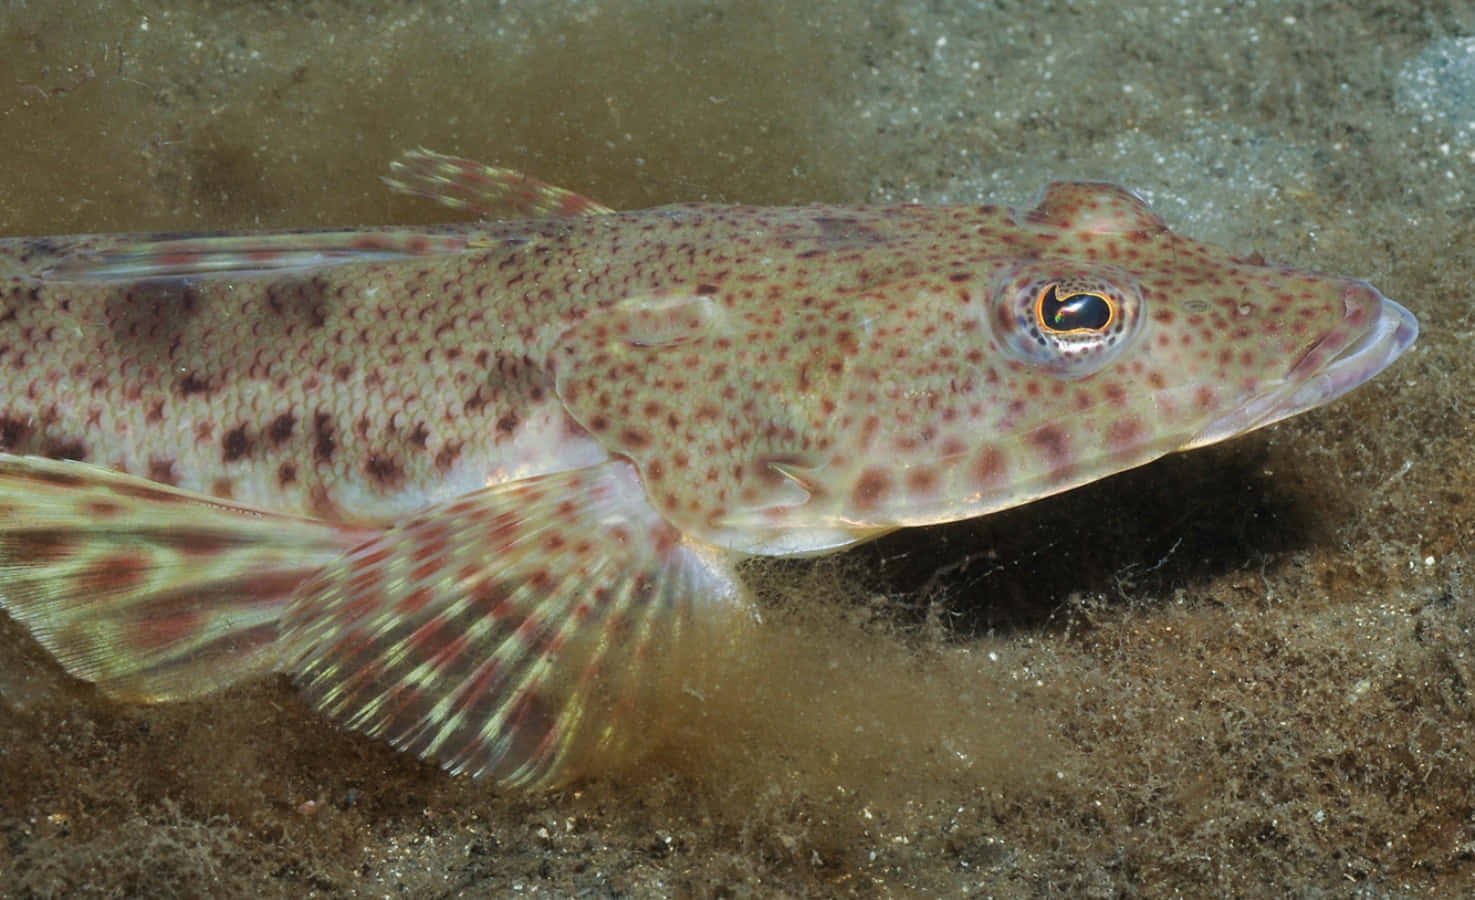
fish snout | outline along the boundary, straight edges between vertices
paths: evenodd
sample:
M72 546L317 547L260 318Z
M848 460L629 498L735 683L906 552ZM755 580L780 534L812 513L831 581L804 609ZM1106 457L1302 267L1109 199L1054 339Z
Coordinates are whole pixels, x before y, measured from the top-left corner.
M1344 316L1341 323L1292 367L1285 380L1290 389L1282 418L1331 401L1376 376L1411 346L1418 334L1418 321L1405 307L1387 298L1366 281L1348 280L1343 289Z
M1248 398L1236 408L1209 423L1180 449L1204 446L1254 430L1330 402L1378 375L1412 345L1418 334L1418 321L1406 308L1382 295L1375 287L1361 280L1347 280L1342 288L1343 312L1342 319L1291 366L1283 378L1268 389Z

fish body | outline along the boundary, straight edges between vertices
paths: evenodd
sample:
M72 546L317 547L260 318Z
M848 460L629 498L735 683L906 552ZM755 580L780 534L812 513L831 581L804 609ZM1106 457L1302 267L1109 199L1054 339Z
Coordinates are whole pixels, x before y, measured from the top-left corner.
M1027 211L994 206L752 207L690 204L621 213L517 174L417 151L397 164L392 184L487 218L459 226L222 236L91 236L0 240L0 602L74 673L121 697L156 701L198 695L263 671L285 670L328 716L448 766L523 787L559 784L627 747L629 726L680 671L682 644L748 603L732 568L742 556L824 553L901 528L962 519L1018 505L1181 450L1234 436L1327 402L1378 373L1415 340L1414 317L1365 283L1270 265L1174 234L1136 195L1105 184L1056 183Z

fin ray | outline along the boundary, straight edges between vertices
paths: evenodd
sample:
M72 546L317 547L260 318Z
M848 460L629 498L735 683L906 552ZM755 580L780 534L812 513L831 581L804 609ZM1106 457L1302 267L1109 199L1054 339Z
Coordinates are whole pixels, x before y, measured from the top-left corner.
M407 152L390 164L391 174L383 179L395 191L425 197L453 209L487 219L528 218L555 218L607 214L613 210L577 193L552 185L512 169L489 166L469 160L439 154L422 148Z
M474 235L430 229L350 229L346 230L188 237L153 241L121 242L115 246L73 254L41 273L43 279L55 282L94 282L180 278L243 277L268 273L303 272L341 264L444 255L491 246Z
M111 696L152 702L198 696L271 668L274 663L278 620L295 587L332 559L373 534L369 532L239 506L89 464L0 454L0 605L28 629L72 675L93 682Z
M378 737L456 771L488 776L511 787L548 787L637 753L675 675L697 629L715 625L742 593L727 559L709 548L691 546L649 507L634 467L622 460L496 485L428 510L332 564L299 591L283 625L289 646L284 665L319 709L345 726Z

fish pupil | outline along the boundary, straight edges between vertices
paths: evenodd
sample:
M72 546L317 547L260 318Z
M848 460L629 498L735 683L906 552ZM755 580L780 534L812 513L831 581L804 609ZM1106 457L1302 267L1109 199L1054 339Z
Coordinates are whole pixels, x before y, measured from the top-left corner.
M1051 285L1040 298L1038 307L1040 323L1048 330L1056 332L1101 331L1112 321L1112 306L1105 297L1093 293L1079 292L1067 294L1063 299L1059 297L1056 285Z

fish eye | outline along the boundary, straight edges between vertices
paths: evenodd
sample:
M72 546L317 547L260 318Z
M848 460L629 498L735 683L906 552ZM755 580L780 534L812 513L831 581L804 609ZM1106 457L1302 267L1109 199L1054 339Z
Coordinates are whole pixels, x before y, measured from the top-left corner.
M993 286L990 322L994 337L1008 354L1024 364L1067 378L1085 377L1111 364L1140 332L1145 318L1142 287L1131 273L1110 265L1063 260L1037 260L1006 269L997 274Z
M1057 333L1104 332L1110 325L1114 316L1114 307L1108 298L1100 294L1081 291L1069 293L1062 297L1058 284L1049 284L1039 298L1036 305L1038 323L1043 330Z

